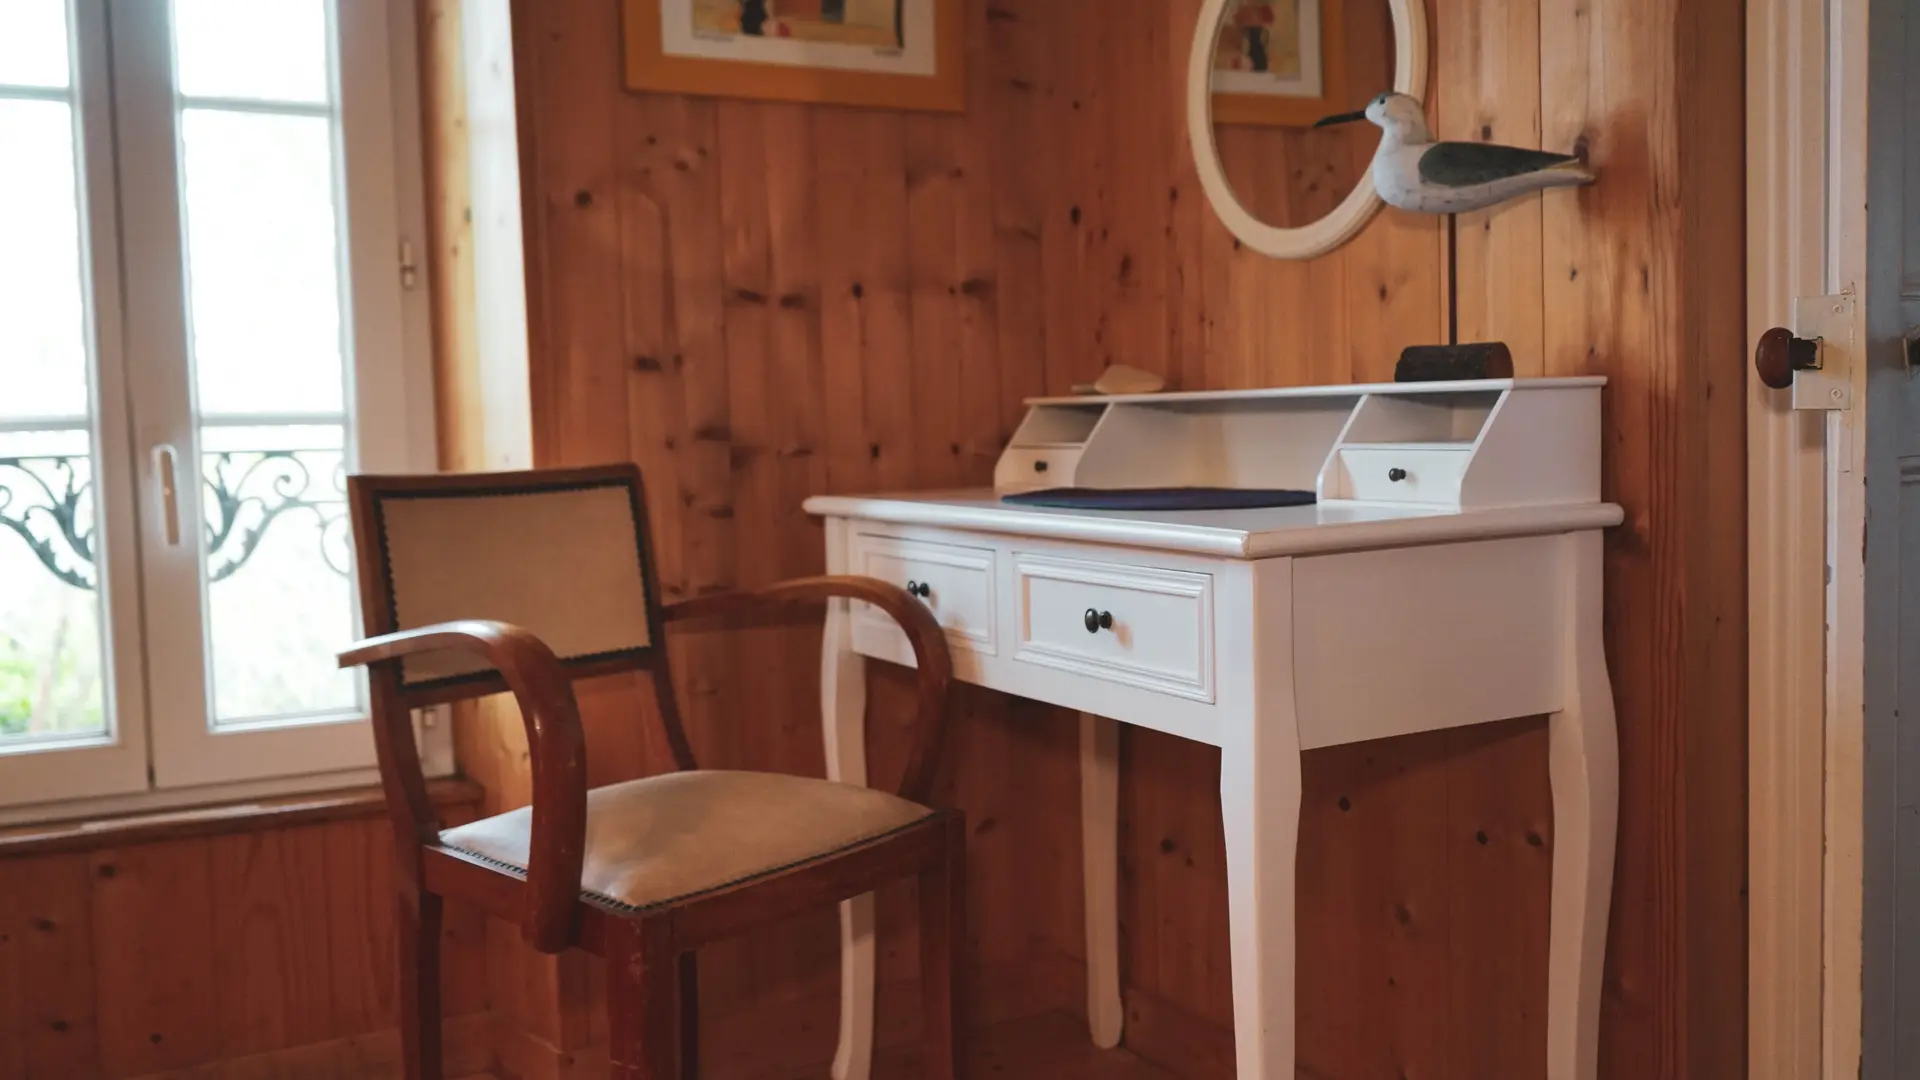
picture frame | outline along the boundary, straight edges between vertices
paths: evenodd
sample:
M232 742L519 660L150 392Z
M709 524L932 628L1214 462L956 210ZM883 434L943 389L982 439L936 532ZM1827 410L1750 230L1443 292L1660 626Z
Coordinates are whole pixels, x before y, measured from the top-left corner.
M1217 123L1285 127L1308 127L1322 117L1348 109L1345 35L1341 0L1232 0L1221 19L1214 76L1213 117Z
M965 110L965 0L623 0L625 81L629 90L765 100L952 112Z

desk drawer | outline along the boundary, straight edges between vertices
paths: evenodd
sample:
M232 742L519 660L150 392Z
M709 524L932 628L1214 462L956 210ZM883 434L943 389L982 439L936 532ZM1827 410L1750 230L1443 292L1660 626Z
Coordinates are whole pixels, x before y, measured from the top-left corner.
M1018 608L1016 660L1164 693L1209 702L1214 700L1211 593L1211 575L1146 567L1076 560L1016 552L1013 559Z
M991 655L996 653L994 587L995 552L990 549L864 534L856 536L855 572L915 591L947 632L951 645ZM888 615L862 603L855 618L871 627L898 634L898 627Z
M1082 453L1081 447L1028 447L1012 446L1004 452L996 468L994 481L996 491L1007 492L1074 486L1076 468Z
M1347 472L1352 500L1377 502L1454 504L1458 502L1463 478L1473 453L1469 447L1457 448L1372 446L1342 448L1339 452Z

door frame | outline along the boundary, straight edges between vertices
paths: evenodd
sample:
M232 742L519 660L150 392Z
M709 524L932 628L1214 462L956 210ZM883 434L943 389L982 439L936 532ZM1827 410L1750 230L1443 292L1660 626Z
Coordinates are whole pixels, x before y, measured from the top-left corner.
M1864 668L1866 383L1864 302L1854 303L1849 341L1826 344L1845 353L1853 385L1853 409L1835 412L1793 412L1785 395L1748 376L1749 588L1749 1077L1754 1080L1852 1080L1859 1076L1862 1044ZM1770 326L1792 326L1794 297L1851 294L1859 301L1866 275L1868 0L1748 0L1748 345Z

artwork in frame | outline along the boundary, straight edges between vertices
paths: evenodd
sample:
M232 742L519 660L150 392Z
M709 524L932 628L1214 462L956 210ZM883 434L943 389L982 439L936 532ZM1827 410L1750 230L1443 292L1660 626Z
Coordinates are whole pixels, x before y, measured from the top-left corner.
M961 111L965 97L963 0L624 0L626 81L632 90L939 111Z
M1213 117L1217 123L1280 126L1307 126L1324 116L1347 109L1340 0L1231 0L1223 17L1215 50Z

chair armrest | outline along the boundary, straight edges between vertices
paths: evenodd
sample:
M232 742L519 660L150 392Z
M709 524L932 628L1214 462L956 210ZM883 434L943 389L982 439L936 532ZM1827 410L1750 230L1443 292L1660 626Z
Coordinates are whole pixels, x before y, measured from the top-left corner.
M669 622L734 618L767 613L785 607L837 599L859 600L882 610L900 626L913 650L917 669L917 705L912 746L899 791L901 797L924 803L938 766L938 755L943 738L948 694L952 677L952 661L945 633L929 610L898 586L870 577L839 575L790 580L759 589L702 596L665 606L661 616Z
M527 902L521 925L522 935L533 948L556 953L574 943L575 916L580 894L586 817L586 776L584 738L569 675L549 647L529 630L498 621L464 619L361 640L338 655L340 667L394 663L409 655L452 649L480 655L499 672L519 705L526 728L532 767L532 820L527 872Z

